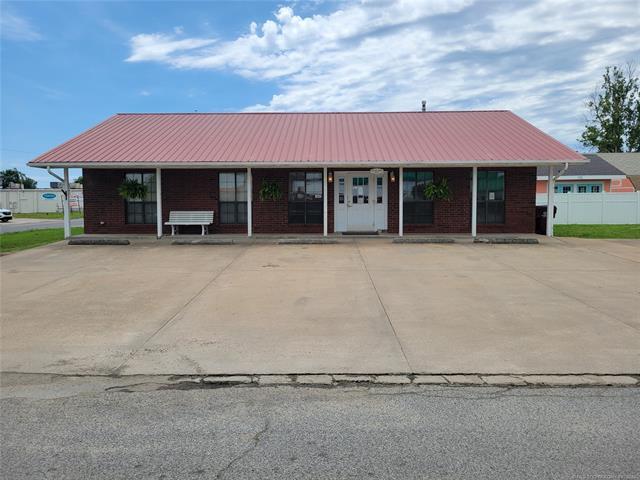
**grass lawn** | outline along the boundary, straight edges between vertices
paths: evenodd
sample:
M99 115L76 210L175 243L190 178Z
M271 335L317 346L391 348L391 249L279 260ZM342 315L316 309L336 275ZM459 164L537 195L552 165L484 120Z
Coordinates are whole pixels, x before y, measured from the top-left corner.
M16 218L21 218L44 219L63 219L63 213L59 213L55 212L56 213L15 213L12 215ZM71 219L83 218L83 212L71 212Z
M0 234L0 253L9 253L27 249L63 240L64 236L64 228L53 228L49 229L32 230L20 232L15 232ZM72 227L72 234L77 235L82 234L84 230L82 227Z
M586 225L572 224L570 225L554 225L554 235L560 237L572 237L602 239L640 239L640 225L636 224L608 225Z

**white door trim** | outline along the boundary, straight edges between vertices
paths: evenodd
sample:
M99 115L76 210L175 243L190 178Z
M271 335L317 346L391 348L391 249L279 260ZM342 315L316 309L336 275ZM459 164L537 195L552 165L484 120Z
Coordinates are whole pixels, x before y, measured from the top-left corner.
M376 175L367 170L358 170L354 171L334 171L334 232L361 231L373 231L386 230L388 221L387 217L388 211L388 170L380 175ZM357 225L350 222L349 210L352 199L352 181L353 177L367 177L369 180L369 190L368 194L369 198L368 206L371 210L371 226L361 224ZM377 178L382 178L382 203L377 203L378 193ZM339 202L341 179L343 179L343 204ZM360 204L357 208L364 206Z

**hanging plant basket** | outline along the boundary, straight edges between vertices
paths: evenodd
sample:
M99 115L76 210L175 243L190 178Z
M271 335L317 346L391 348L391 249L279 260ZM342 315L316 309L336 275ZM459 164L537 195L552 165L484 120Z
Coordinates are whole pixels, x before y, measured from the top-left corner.
M424 189L424 193L425 197L431 200L442 200L451 201L452 194L446 178L443 178L438 181L431 182L426 185Z
M275 182L271 181L264 180L261 184L258 194L260 201L276 201L282 199L282 190L279 184Z
M118 186L118 192L120 196L126 199L144 199L148 193L148 187L136 180L132 179L126 179Z

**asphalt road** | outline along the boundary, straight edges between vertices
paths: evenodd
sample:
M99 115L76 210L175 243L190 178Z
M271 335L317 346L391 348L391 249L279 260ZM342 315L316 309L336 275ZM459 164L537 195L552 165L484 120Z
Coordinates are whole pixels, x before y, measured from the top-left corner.
M596 479L640 479L640 388L582 388L566 389L467 387L347 387L333 388L245 387L182 390L159 379L135 377L130 379L4 375L1 408L1 470L5 479L75 478L221 478L344 479L348 478L449 479Z
M56 228L63 228L64 226L63 220L49 220L31 219L21 218L19 219L13 219L5 223L0 223L0 233L7 233L39 229ZM84 223L83 219L71 219L71 227L82 227Z

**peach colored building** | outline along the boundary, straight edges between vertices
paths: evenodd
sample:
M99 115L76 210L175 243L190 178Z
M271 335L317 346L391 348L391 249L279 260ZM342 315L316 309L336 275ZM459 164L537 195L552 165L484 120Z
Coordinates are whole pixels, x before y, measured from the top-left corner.
M623 172L634 187L636 191L640 191L640 152L626 152L624 153L599 153L598 155L603 159Z
M637 191L634 185L624 172L604 159L598 154L588 154L584 156L590 160L589 164L571 165L567 170L555 183L555 193L597 193L601 192L624 193ZM536 193L547 193L548 173L546 168L538 168L536 187Z

